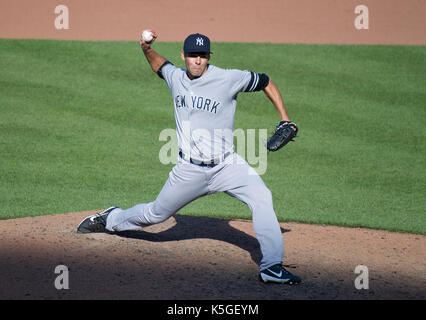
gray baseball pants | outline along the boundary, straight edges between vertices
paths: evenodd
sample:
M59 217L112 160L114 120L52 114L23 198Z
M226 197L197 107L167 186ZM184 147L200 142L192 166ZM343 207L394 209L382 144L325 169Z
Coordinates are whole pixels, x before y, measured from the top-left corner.
M110 231L120 231L136 229L146 226L163 222L177 212L183 207L192 201L202 196L219 192L224 192L247 204L251 210L254 230L261 249L262 257L260 271L275 264L283 262L284 252L282 233L274 211L271 193L255 170L249 166L247 162L237 154L233 153L222 162L213 167L202 167L188 162L179 157L178 163L172 169L167 180L155 201L139 204L126 210L116 209L108 215L106 228Z

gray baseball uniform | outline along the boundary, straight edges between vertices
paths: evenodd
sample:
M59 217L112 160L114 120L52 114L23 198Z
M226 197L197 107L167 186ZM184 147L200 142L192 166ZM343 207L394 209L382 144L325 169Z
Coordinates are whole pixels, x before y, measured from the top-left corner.
M248 165L246 161L234 152L233 138L234 120L237 95L241 92L260 91L270 82L266 75L247 71L222 69L209 64L206 73L197 79L189 80L185 69L178 68L166 61L157 74L167 82L173 98L179 149L179 160L170 173L169 177L155 201L148 203L139 204L127 210L117 209L109 213L106 228L111 231L120 231L134 229L164 221L190 202L202 196L218 192L224 192L246 203L251 210L254 229L262 251L261 270L283 262L284 252L281 230L273 208L271 193L255 170Z

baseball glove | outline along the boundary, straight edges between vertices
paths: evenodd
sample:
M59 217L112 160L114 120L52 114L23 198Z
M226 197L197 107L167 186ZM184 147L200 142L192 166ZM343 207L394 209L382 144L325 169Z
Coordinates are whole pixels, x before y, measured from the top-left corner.
M288 142L293 141L296 136L298 131L298 127L292 122L286 121L282 121L275 127L275 133L268 139L267 144L267 149L270 151L276 151L280 149L285 146ZM291 128L294 127L295 129Z

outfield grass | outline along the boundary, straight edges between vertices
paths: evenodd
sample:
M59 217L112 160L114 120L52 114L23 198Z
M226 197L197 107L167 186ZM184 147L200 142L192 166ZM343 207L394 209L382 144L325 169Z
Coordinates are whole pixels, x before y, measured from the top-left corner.
M246 69L267 73L280 88L292 119L300 127L300 137L282 150L268 155L268 170L262 177L273 194L278 220L365 227L426 234L426 172L425 168L426 70L426 48L422 46L367 46L248 44L214 43L212 63L220 67ZM125 208L141 202L153 201L166 180L172 165L162 165L157 157L164 142L159 141L159 134L165 128L175 128L172 104L168 88L151 70L141 52L138 43L122 42L92 42L33 40L4 40L0 41L0 149L0 219L96 209L117 205ZM239 95L235 128L267 128L269 135L278 118L273 105L260 92ZM250 218L250 211L245 205L222 193L199 199L180 211L184 214L244 218ZM157 43L154 47L176 65L184 66L179 56L181 45L176 43Z

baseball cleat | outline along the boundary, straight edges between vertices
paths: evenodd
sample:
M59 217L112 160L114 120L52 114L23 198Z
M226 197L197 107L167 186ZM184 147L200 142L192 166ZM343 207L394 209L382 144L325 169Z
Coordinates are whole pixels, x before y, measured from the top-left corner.
M105 232L106 228L106 222L108 214L118 207L111 207L99 213L89 216L82 221L79 225L77 229L78 234L79 233L88 233Z
M259 279L264 282L271 282L278 283L294 285L292 284L298 284L301 282L301 278L298 276L294 275L289 272L280 264L277 264L270 267L260 271L259 275Z

